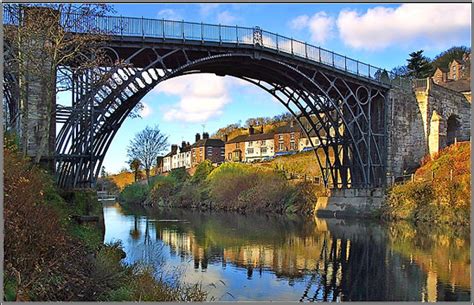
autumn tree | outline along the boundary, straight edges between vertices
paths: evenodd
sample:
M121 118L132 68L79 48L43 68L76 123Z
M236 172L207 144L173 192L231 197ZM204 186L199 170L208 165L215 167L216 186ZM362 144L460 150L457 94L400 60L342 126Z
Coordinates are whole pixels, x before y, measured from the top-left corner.
M158 156L165 150L168 145L168 136L163 134L157 126L153 127L148 127L136 134L134 138L131 141L127 149L127 154L131 161L132 160L136 159L140 161L143 166L145 170L147 181L149 184L150 180L150 170L156 162Z
M130 168L134 173L134 181L136 182L138 180L139 176L139 171L142 165L142 164L139 159L138 159L134 158L136 159L131 160L130 164Z

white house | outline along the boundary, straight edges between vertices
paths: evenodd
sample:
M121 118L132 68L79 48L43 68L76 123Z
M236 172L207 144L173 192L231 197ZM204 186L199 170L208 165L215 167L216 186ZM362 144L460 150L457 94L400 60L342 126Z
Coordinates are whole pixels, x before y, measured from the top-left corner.
M245 155L245 162L260 161L266 158L273 157L274 155L274 133L267 133L253 134L253 129L245 141L245 147L244 145L245 152L244 157Z

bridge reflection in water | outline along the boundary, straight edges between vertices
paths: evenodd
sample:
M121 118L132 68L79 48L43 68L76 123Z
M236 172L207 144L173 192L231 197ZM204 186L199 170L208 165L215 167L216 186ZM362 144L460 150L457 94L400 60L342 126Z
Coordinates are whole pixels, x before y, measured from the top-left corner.
M309 221L297 217L293 218L273 216L245 216L232 213L206 213L194 211L174 210L148 212L142 211L123 211L119 205L105 206L106 228L106 241L121 239L127 255L126 262L142 261L157 265L171 273L180 272L184 280L193 283L201 280L204 288L217 300L263 300L340 301L388 300L411 301L470 300L470 284L469 235L440 228L427 231L407 224L383 225L352 221L331 219L317 219Z

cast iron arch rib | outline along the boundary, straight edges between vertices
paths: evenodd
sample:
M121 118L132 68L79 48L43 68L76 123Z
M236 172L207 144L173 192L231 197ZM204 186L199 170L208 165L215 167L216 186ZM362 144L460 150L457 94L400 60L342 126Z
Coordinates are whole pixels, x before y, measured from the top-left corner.
M319 137L321 145L315 148L316 158L322 171L324 184L336 187L369 187L380 186L381 174L372 167L383 163L382 157L385 147L376 146L380 141L371 138L370 115L359 100L356 92L357 88L364 88L370 95L384 97L383 89L369 82L365 84L335 75L334 71L319 70L315 65L313 70L303 65L296 65L286 58L281 60L264 53L256 54L247 50L227 52L212 50L204 52L198 48L189 49L174 45L163 54L163 49L151 48L154 57L147 56L148 62L142 64L142 68L133 66L115 69L109 81L99 86L85 90L82 84L81 94L76 102L76 111L72 113L57 137L57 165L59 185L66 188L87 186L94 182L98 175L107 150L121 124L141 99L146 94L159 83L168 79L192 73L214 73L218 75L229 75L249 81L265 90L274 96L293 114L313 146L310 136L313 131ZM124 61L132 64L142 54L148 50L143 47L131 53ZM326 160L324 165L317 154L322 150ZM375 144L376 155L369 152L371 143ZM334 155L334 161L330 161L330 150ZM306 118L306 125L301 122ZM114 53L119 57L120 51ZM368 97L368 105L372 102ZM324 137L319 133L324 131Z

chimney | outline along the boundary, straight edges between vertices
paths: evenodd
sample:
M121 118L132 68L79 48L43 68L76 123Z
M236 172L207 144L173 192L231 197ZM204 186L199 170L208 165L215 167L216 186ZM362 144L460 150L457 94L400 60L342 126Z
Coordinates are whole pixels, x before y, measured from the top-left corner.
M227 142L228 140L228 136L226 133L224 136L224 142Z
M204 132L203 135L203 139L208 139L209 138L209 134L206 132Z
M195 142L197 142L201 139L200 134L201 133L196 133L195 138Z
M171 150L172 154L176 154L177 153L178 145L173 144L171 147Z
M254 133L254 129L252 125L250 125L249 130L249 135L253 135Z
M181 144L181 148L183 151L186 147L186 142L184 141L183 140Z

